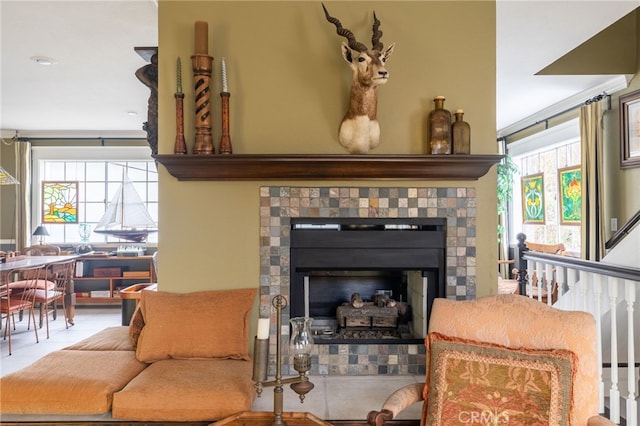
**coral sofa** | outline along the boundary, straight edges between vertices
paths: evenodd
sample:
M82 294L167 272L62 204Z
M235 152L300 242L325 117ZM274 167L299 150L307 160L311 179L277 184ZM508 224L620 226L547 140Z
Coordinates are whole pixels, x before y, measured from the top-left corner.
M255 397L252 380L252 365L248 352L248 319L256 294L255 288L178 294L159 292L142 292L141 303L128 326L108 328L78 343L51 353L25 368L0 378L0 410L3 421L14 415L64 416L109 414L114 419L144 421L207 421L220 419L240 411L249 410Z

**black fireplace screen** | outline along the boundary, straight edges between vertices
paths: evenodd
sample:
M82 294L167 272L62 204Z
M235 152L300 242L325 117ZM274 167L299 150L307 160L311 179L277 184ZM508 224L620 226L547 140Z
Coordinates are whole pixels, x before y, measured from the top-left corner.
M291 279L290 298L291 316L311 316L315 318L336 318L336 309L349 301L356 292L365 302L371 302L376 295L385 295L397 302L404 303L408 300L407 279L409 273L418 273L429 283L426 289L426 308L428 312L435 297L445 297L446 257L446 218L408 218L402 219L380 218L291 218L290 269ZM375 317L369 326L376 328ZM337 324L344 327L349 324Z

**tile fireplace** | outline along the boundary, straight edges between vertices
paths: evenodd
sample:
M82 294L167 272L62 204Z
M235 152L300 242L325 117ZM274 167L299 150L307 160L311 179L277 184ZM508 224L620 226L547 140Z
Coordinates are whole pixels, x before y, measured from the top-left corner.
M476 202L475 189L466 187L316 187L266 186L260 188L260 316L272 316L271 298L279 293L287 297L289 305L283 312L283 374L291 374L293 369L288 360L287 349L290 317L308 315L316 319L318 336L312 357L311 374L332 375L374 375L425 374L425 354L423 341L430 302L434 297L474 298L475 294L475 240ZM374 293L386 294L410 306L413 316L405 321L411 326L409 333L398 339L367 337L351 341L341 337L331 342L321 337L329 333L326 328L336 326L333 311L342 299L347 301L356 288L366 300ZM330 230L318 239L320 245L337 241L328 237L332 228L343 227L347 245L343 248L330 251L328 257L320 258L307 247L299 251L300 233L306 227L313 235ZM406 235L426 235L429 230L437 234L440 247L431 243L414 257L427 263L418 264L397 247L397 243L425 239ZM387 233L394 241L391 246L365 256L363 250L353 246L353 240ZM274 357L276 332L274 318L270 332L270 356ZM330 291L322 289L323 285L333 286ZM327 326L327 319L335 322Z

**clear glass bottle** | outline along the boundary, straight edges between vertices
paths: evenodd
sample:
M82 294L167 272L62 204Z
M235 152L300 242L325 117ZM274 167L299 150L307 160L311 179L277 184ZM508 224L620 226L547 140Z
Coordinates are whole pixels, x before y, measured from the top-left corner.
M453 154L470 154L470 125L462 119L464 112L461 108L455 111L455 120L452 127Z
M451 139L451 114L449 110L444 109L444 102L446 98L443 96L438 96L434 98L435 108L429 115L429 148L431 154L450 154L452 146Z
M310 327L313 319L309 317L296 317L290 319L291 327L292 327L290 341L290 351L294 358L294 369L300 373L308 371L311 365L310 356L314 343Z

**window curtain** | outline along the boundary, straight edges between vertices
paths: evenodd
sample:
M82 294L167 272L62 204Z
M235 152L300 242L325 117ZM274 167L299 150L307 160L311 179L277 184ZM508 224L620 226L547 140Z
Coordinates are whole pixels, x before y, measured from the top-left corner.
M597 101L581 107L580 112L580 123L582 166L582 258L599 262L605 253L604 219L602 209L604 208L603 199L603 122L602 101Z
M14 151L16 171L16 177L21 185L17 185L16 208L16 249L21 250L31 245L31 189L32 185L31 180L31 143L27 141L21 141L14 144Z

